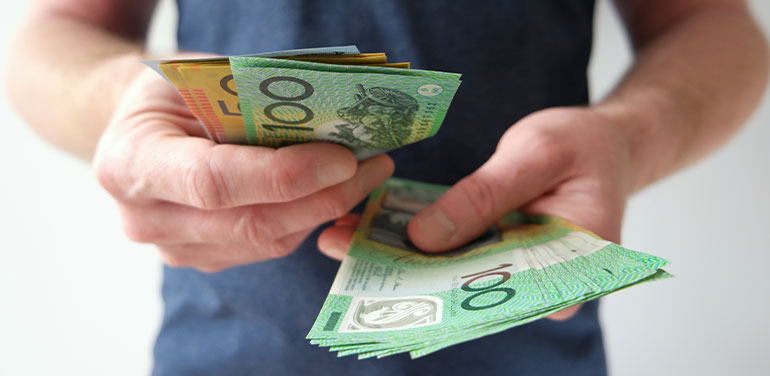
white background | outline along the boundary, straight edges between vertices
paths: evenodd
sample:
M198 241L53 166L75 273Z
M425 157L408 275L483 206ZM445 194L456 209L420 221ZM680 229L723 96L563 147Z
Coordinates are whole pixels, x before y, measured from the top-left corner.
M0 330L0 375L147 375L151 366L151 347L162 310L159 294L161 267L151 246L132 244L123 238L115 204L96 184L88 165L41 142L12 111L3 92L0 96L1 151L0 166ZM670 259L676 278L627 290L604 299L601 312L610 369L612 375L729 375L761 375L770 370L770 303L770 216L770 97L765 97L759 110L731 143L704 161L641 192L630 201L624 229L624 245ZM611 7L603 0L599 2L595 50L590 75L595 99L605 94L630 62L628 45ZM162 0L159 18L152 31L153 49L167 52L173 48L175 15L172 1ZM8 41L28 6L24 2L3 1L0 7L0 60L6 61ZM770 1L750 1L766 32L770 29Z

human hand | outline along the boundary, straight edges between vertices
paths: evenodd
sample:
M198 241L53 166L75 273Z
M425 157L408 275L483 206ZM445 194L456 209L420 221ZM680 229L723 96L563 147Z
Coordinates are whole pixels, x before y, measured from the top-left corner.
M218 271L229 267L283 256L293 251L316 226L343 215L392 174L393 162L386 154L359 163L348 149L332 143L307 143L275 149L265 147L217 144L209 140L177 91L155 73L148 70L137 76L100 140L94 162L96 175L100 183L118 202L125 232L131 240L156 244L164 261L171 266L193 267L206 272Z
M441 252L460 246L477 237L504 215L514 210L560 217L594 232L608 240L619 242L622 220L626 199L631 190L629 141L623 127L593 108L568 107L549 109L537 112L521 120L509 129L500 140L493 156L475 172L458 182L435 203L416 215L410 222L408 228L410 239L417 247L430 252ZM357 220L356 216L348 215L322 233L318 241L321 250L332 257L341 258L350 242ZM553 320L565 320L577 312L580 306L574 306L549 316Z

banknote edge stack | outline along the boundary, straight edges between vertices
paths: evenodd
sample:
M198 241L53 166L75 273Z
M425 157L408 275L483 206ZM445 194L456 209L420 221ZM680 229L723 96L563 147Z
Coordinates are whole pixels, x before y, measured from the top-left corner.
M591 255L604 253L601 257L610 262L598 279L606 278L608 288L565 303L542 309L531 314L512 318L499 317L493 322L478 323L470 333L462 333L466 329L437 327L436 332L424 331L422 336L398 338L398 333L407 331L376 331L361 335L357 341L349 339L355 336L348 333L338 333L344 320L349 320L352 309L352 303L346 309L340 307L339 300L333 292L345 290L341 286L351 282L340 280L345 264L358 261L355 256L361 251L361 244L372 244L372 240L368 239L372 229L367 227L377 213L388 189L395 186L408 185L416 185L442 190L447 188L429 184L409 181L404 179L392 178L381 187L371 194L347 257L343 262L331 290L317 319L307 337L311 344L328 347L330 351L336 351L338 356L357 355L359 359L375 357L380 358L409 351L411 358L418 358L450 346L500 332L544 317L568 307L596 299L614 292L643 283L665 279L672 276L661 268L667 264L667 260L648 254L631 250L610 242L600 240L596 235L567 222L556 218L539 216L539 220L551 221L592 238L603 245ZM626 269L611 266L613 257L624 258L628 265ZM365 294L351 296L360 302L366 299ZM376 333L386 333L378 341ZM414 254L416 258L423 257L433 257ZM521 214L511 213L514 217ZM609 285L610 278L614 281ZM483 249L487 244L477 249Z

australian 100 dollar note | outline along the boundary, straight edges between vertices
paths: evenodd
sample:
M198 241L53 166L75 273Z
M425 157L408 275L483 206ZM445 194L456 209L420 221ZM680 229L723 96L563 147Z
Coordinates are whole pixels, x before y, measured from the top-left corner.
M360 159L432 136L439 128L459 84L459 74L409 69L409 63L389 63L384 53L361 54L355 46L344 46L274 52L218 58L157 61L147 62L177 88L192 112L201 122L209 135L215 142L258 145L275 147L302 142L321 141L335 142L350 147Z
M234 88L232 73L229 67L229 57L218 57L183 59L152 60L143 62L162 76L177 89L188 107L200 122L209 137L219 143L246 143L245 132L237 98L237 93ZM354 46L329 47L286 50L263 53L245 56L278 57L298 57L319 56L330 57L359 55L360 51Z
M230 61L241 105L248 143L275 147L311 141L331 141L347 146L361 159L433 136L442 124L455 93L460 84L460 74L360 65L335 65L310 62L253 57L231 57Z
M570 306L591 300L629 286L670 276L661 268L668 262L658 257L624 248L565 221L553 217L526 215L514 212L503 218L479 238L463 247L446 253L430 254L422 252L412 246L406 234L406 225L413 215L439 197L446 187L393 178L372 193L347 255L344 259L320 313L308 336L312 344L328 347L342 356L356 354L359 358L378 357L407 352L413 357L419 357L444 348L530 322Z

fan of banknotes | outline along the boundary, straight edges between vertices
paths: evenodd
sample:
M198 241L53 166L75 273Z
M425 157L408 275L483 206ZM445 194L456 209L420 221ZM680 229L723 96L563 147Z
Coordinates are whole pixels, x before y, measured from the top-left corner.
M372 193L348 253L342 263L325 303L307 338L310 342L337 352L339 356L356 354L360 358L380 357L407 352L414 358L454 345L536 320L560 310L636 284L671 277L662 268L667 260L621 247L558 218L510 213L471 243L446 253L427 254L411 245L405 229L411 217L437 199L448 187L392 178ZM409 63L389 63L384 53L362 53L354 46L292 50L221 58L145 62L173 83L212 139L217 142L278 147L302 142L328 141L346 145L360 160L431 136L438 131L460 82L460 74L410 69Z
M508 215L470 244L446 253L430 254L419 251L409 241L405 228L412 216L438 198L448 187L392 178L371 194L347 255L344 259L321 311L307 338L313 344L328 347L340 356L357 354L359 358L380 357L407 352L415 359L449 346L495 333L533 321L573 305L595 299L628 286L670 277L661 267L668 262L658 257L624 248L565 221L553 217L525 215L515 212Z
M429 137L436 133L443 121L452 99L461 82L459 74L424 70L411 70L408 62L389 63L384 53L362 53L354 46L345 46L281 51L260 54L204 59L172 60L145 62L164 76L178 89L190 109L204 126L210 137L216 142L257 145L276 147L311 141L329 141L348 146L360 160Z

